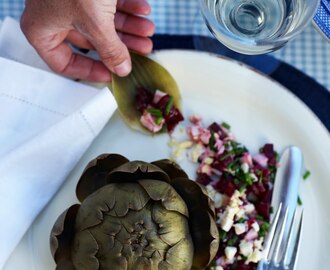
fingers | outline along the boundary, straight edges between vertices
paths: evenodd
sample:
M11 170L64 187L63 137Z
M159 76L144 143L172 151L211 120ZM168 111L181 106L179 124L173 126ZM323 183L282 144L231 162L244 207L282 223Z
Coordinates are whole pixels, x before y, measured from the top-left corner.
M141 54L148 54L152 51L153 45L153 44L150 38L140 37L127 34L123 33L118 33L118 34L120 38L130 50L132 50Z
M150 11L150 6L146 0L117 0L117 7L113 6L115 2L105 0L103 1L82 1L76 10L77 14L70 20L64 23L61 21L55 20L57 24L50 24L46 26L44 23L33 24L40 17L33 17L27 25L25 33L31 43L37 50L40 55L53 70L66 76L87 80L107 82L111 80L110 71L120 76L126 76L131 70L131 63L128 48L141 53L145 54L150 52L152 48L152 43L149 37L153 34L155 29L154 24L147 19L136 15L147 15ZM97 51L102 61L101 62L79 55L73 53L67 41L81 48L92 49ZM48 15L50 16L54 15L52 11ZM72 16L72 12L67 13Z
M116 29L120 31L125 33L143 37L149 37L153 35L155 30L155 28L154 23L149 20L145 18L140 17L121 12L117 12L115 16L115 25Z
M150 39L145 37L149 37L154 34L155 28L154 24L149 20L144 18L126 14L119 12L115 15L115 26L117 31L122 33L118 34L120 38L125 44L128 48L140 53L145 54L149 53L152 49L152 43ZM88 39L76 30L71 30L66 38L66 40L80 48L95 50L94 46L91 43Z
M117 3L117 10L124 12L124 13L133 14L147 15L149 14L151 9L150 6L146 0L118 0Z
M52 69L56 72L69 77L82 79L83 80L102 82L107 82L111 81L111 75L108 69L101 62L73 53L70 47L64 41L57 46L50 50L45 50L41 49L38 51L40 55L45 61L49 66Z
M100 58L107 68L111 71L119 76L125 76L129 74L131 70L131 60L129 54L128 49L125 45L120 39L115 28L114 21L114 14L113 17L109 16L106 20L100 21L95 25L87 25L87 32L89 35L88 39L94 47L98 53Z
M128 47L136 51L143 53L149 53L152 47L151 41L147 37L151 36L154 32L154 24L146 18L136 16L136 14L142 15L150 13L150 7L146 0L118 0L117 5L115 10L109 3L109 10L105 9L96 16L90 10L99 10L99 6L94 2L88 6L83 6L86 17L79 18L74 22L75 27L90 43L90 44L80 37L73 35L67 40L78 43L82 46L90 48L92 45L98 53L105 66L112 72L122 77L128 75L132 69L130 56L128 51Z
M67 41L73 44L79 48L84 49L95 50L94 46L89 42L87 38L86 38L81 34L78 32L74 30L71 30L68 34L66 38Z

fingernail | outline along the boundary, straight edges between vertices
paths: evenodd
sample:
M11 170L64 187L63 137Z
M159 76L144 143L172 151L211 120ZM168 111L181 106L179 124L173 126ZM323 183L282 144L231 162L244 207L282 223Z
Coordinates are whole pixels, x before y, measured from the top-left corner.
M123 77L129 74L131 70L131 64L129 60L125 60L125 61L118 65L114 67L114 72L119 76Z

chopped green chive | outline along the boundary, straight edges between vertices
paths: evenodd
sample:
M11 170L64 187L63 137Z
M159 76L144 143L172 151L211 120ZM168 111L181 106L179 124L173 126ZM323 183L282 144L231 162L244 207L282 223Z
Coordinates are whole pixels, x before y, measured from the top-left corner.
M244 223L245 222L245 218L241 217L243 218L241 218L236 222L239 223Z
M162 117L162 111L159 109L150 108L146 110L152 115L157 118L160 117Z
M209 140L209 146L212 151L216 151L217 150L215 146L215 137L214 132L211 132L211 136Z
M171 96L170 96L169 100L166 106L165 111L166 115L168 115L173 105L174 98Z
M248 257L247 256L243 256L242 254L242 259L243 261L247 261Z
M312 173L308 170L304 173L303 178L305 181L311 174Z
M298 194L297 202L300 207L303 203L299 195Z
M249 173L245 173L244 176L245 174L245 180L248 185L252 185L253 184L253 180Z
M260 237L264 237L267 233L269 231L270 225L268 222L264 222L260 225L260 229L258 234L259 236Z
M235 148L239 145L239 143L235 141L231 141L231 145L234 149Z
M246 183L244 183L239 189L240 192L244 191L247 187L249 185Z
M264 217L258 214L254 217L258 220L261 221L265 221Z
M232 155L233 153L234 155L234 151L230 151L225 154L221 156L220 160L222 161L226 159Z
M227 243L228 246L232 246L237 242L238 238L238 236L234 235L233 234L232 238L229 239Z
M220 240L224 241L225 240L227 236L227 232L223 230L221 230L219 234L219 236Z
M161 116L159 117L157 117L156 122L157 125L160 125L163 119L163 117Z
M231 126L227 123L226 122L222 122L222 124L221 125L225 128L229 130L230 130Z

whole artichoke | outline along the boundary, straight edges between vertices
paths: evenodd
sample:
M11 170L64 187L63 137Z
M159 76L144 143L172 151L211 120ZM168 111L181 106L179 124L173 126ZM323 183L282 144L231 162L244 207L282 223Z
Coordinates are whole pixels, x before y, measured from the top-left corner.
M62 214L55 223L51 235L51 250L58 270L90 270L153 269L171 269L175 270L202 269L206 267L215 256L219 244L218 233L214 219L214 211L213 204L203 187L193 181L189 180L185 172L176 164L168 160L161 160L150 163L139 161L130 162L125 157L114 154L109 154L100 156L89 163L79 181L77 186L76 193L81 205L73 205Z

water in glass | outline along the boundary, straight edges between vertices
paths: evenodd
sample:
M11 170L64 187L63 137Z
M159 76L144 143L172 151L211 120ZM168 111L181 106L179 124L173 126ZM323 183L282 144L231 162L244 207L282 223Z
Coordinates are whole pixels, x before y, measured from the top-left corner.
M284 45L291 36L303 28L311 19L317 7L317 1L311 0L200 0L202 5L202 9L205 20L212 33L223 43L227 46L237 51L249 54L256 54L271 51Z

